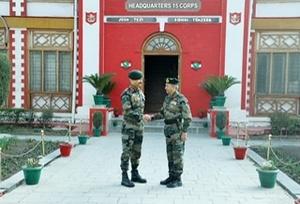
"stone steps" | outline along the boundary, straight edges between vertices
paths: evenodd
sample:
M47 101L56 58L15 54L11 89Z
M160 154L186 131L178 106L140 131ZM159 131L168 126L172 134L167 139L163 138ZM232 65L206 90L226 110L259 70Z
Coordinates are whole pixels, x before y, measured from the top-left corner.
M197 118L193 118L193 119L190 126L188 130L189 133L199 133L208 132L208 120L207 118L201 119ZM163 120L159 120L155 121L152 121L145 124L145 132L161 132L163 133L164 124ZM114 132L121 132L121 130L122 118L120 117L116 118L111 118L109 124L109 131Z

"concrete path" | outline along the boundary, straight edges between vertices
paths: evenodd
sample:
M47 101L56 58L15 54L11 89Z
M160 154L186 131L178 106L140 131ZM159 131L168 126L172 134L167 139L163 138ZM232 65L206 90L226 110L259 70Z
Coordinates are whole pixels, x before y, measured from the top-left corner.
M121 175L120 167L121 141L119 133L111 133L108 137L91 138L86 145L80 145L74 148L70 157L57 159L43 169L39 185L32 186L22 185L0 198L0 204L107 204L194 204L286 204L292 204L294 199L277 184L274 189L265 189L260 187L256 168L250 160L237 161L233 157L232 147L222 146L220 140L209 138L208 134L196 135L190 134L186 144L184 173L182 177L184 186L180 188L170 189L159 185L159 181L167 177L167 165L164 136L157 133L145 133L142 156L139 172L148 180L148 184L136 184L136 188L127 188L120 185Z

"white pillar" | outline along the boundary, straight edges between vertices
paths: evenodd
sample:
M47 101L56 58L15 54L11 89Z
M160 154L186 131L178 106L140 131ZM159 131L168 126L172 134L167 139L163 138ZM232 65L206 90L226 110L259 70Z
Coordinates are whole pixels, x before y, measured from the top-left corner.
M83 29L82 34L82 54L83 52L82 61L82 68L83 76L92 74L99 73L100 59L99 60L100 40L100 0L83 0L82 12L82 18L83 18L81 22L83 23L82 28ZM94 88L88 83L83 83L82 103L82 107L78 107L77 112L77 117L88 119L88 109L94 105L93 96L96 92ZM91 12L96 13L97 18L95 23L88 23L86 20L86 14Z
M241 109L241 104L242 96L241 98L242 90L243 64L244 57L244 49L247 49L244 46L244 39L245 25L250 25L250 16L249 22L245 22L245 8L248 1L227 0L227 9L226 32L226 38L225 61L225 75L233 76L234 77L242 83L232 86L228 89L225 94L227 98L225 106L229 109L230 113L230 120L241 120L246 117L246 111ZM239 23L233 23L230 18L230 14L234 13L241 14L240 21Z

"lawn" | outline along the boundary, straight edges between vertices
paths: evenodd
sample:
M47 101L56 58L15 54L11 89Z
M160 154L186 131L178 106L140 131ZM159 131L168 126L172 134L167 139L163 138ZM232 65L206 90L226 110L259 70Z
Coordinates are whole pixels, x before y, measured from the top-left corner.
M26 160L31 157L37 158L38 156L42 155L42 147L40 143L34 150L29 153L25 155L22 154L28 152L32 149L39 143L39 141L32 139L18 139L15 137L4 137L0 139L0 146L2 149L3 154L1 156L2 161L1 162L1 176L2 180L4 180L21 170L21 168L25 163ZM59 142L55 142L45 141L45 153L46 155L54 151L59 148ZM15 155L13 156L8 156L10 155Z
M299 147L295 146L291 146L286 145L278 147L273 147L273 150L280 160L280 161L273 155L275 154L270 153L270 160L273 160L275 165L276 166L283 172L299 184L300 184L300 152ZM257 153L262 157L266 159L267 155L267 148L263 146L252 146L251 149Z

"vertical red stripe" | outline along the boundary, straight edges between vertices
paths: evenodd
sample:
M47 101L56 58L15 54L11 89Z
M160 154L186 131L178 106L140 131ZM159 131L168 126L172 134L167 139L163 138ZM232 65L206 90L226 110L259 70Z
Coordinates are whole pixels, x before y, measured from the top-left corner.
M9 2L9 6L10 16L15 16L15 12L13 11L13 7L15 7L15 3L12 1L14 0L10 0Z
M255 53L256 37L255 32L254 32L252 33L251 34L252 42L251 57L251 67L249 67L250 75L250 86L249 103L249 111L250 115L254 115L255 113L255 78L255 73L256 57Z
M250 18L250 11L251 7L250 6L251 0L245 0L244 17L244 35L243 52L243 56L242 75L242 79L241 98L241 108L242 110L245 109L246 103L246 94L247 84L246 86L247 76L248 62L249 44L249 24L251 19Z
M23 106L25 109L29 109L30 107L30 103L29 98L30 100L29 80L29 74L28 59L29 55L28 54L29 50L28 45L28 38L27 40L28 35L28 31L26 30L27 31L22 31L22 33L24 37L23 39L24 43L24 47L22 48L24 52L23 58L24 62L24 96L24 102Z
M27 0L22 0L25 2L21 3L22 8L23 6L23 11L21 12L21 16L27 16Z
M13 65L12 60L16 57L13 54L13 50L15 50L15 46L14 48L13 44L15 41L15 39L13 37L14 31L10 31L9 34L9 57L11 64L11 66L14 66ZM13 72L11 67L11 71L10 77L11 77L10 85L10 89L8 97L8 107L13 107L13 98L12 94L13 90L13 79L12 81Z
M225 71L225 58L226 40L226 33L227 15L227 0L223 0L225 1L222 1L222 20L220 36L220 56L219 71L219 75L224 75Z
M83 88L82 82L83 68L83 0L79 0L78 3L78 42L78 82L78 104L76 105L81 106L82 106ZM77 40L77 39L74 39L74 41ZM74 80L76 80L75 78Z

